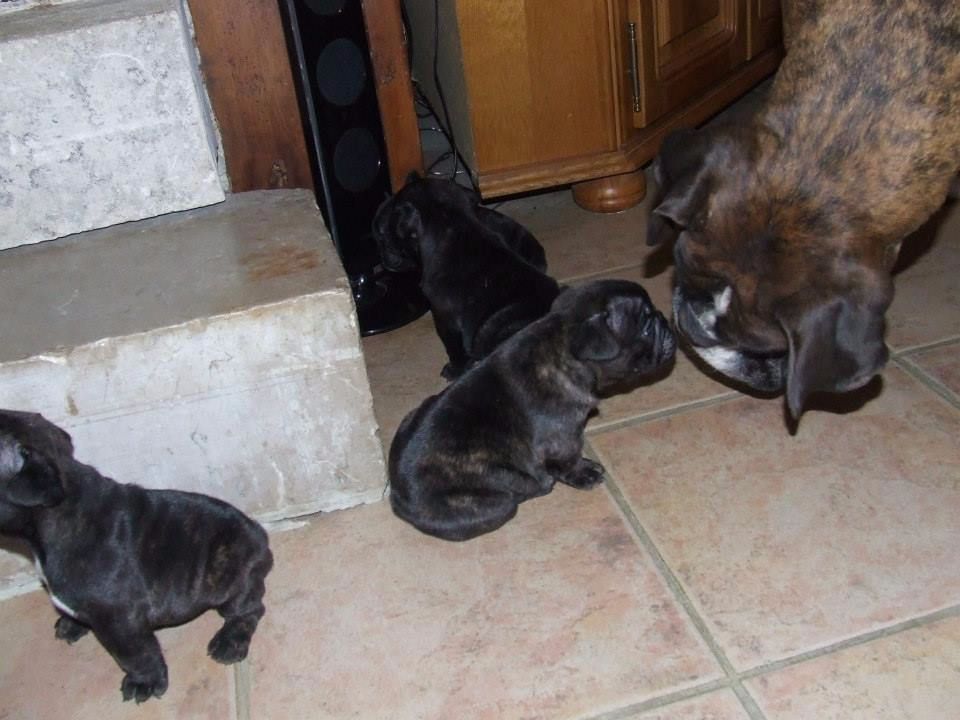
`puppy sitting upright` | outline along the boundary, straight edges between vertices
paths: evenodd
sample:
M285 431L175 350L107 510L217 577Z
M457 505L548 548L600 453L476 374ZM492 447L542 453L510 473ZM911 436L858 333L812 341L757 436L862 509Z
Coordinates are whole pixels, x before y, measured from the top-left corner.
M496 529L513 517L520 502L549 492L557 481L583 489L602 481L604 467L581 456L584 427L600 396L629 385L660 368L672 358L677 344L666 320L653 306L644 290L634 282L602 280L565 290L556 300L549 314L517 333L444 391L431 397L404 419L391 446L389 464L391 486L390 501L395 513L422 531L447 540L465 540Z
M26 540L33 550L36 564L60 617L55 626L56 637L72 643L91 630L125 672L121 687L123 699L141 701L161 696L168 686L167 669L154 629L182 624L215 607L226 622L207 645L210 656L222 663L237 662L246 656L251 637L263 613L264 580L273 563L265 530L227 503L199 494L168 490L148 490L135 485L119 484L74 459L71 436L38 414L0 410L0 533Z
M383 263L388 270L399 271L421 268L420 286L430 305L436 329L450 360L441 373L446 379L453 379L515 332L546 313L559 291L557 282L545 274L546 265L543 249L531 234L510 218L480 205L478 196L450 181L419 178L413 174L405 186L379 209L373 223L373 233L379 246Z

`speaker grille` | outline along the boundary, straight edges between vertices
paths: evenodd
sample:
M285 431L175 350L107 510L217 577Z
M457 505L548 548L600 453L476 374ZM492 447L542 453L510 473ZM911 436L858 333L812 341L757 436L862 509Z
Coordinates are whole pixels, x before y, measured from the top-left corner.
M347 0L304 0L305 6L318 15L325 16L335 15L342 11L345 5Z
M355 103L363 91L367 80L367 74L362 51L351 39L341 38L332 41L322 49L316 63L316 82L321 94L326 101L341 107L346 107Z

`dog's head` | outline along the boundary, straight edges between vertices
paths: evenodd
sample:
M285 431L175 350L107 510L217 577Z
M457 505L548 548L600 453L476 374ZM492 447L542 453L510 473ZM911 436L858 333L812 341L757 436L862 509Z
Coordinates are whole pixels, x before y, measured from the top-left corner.
M568 328L569 351L574 358L590 367L596 379L594 391L602 394L618 388L631 386L640 379L660 369L673 358L676 347L676 340L665 317L656 309L641 286L629 281L607 279L564 290L553 303L552 311L561 313Z
M653 166L660 192L648 223L649 245L673 241L676 270L673 307L676 328L692 350L717 371L760 391L785 391L789 410L796 419L811 393L848 391L864 385L883 367L889 355L884 342L884 314L892 298L891 255L857 233L851 218L838 218L829 206L799 193L781 198L761 181L758 168L763 139L761 128L731 130L680 131L667 137Z
M73 447L70 435L38 414L0 410L0 506L4 506L0 516L14 512L19 508L50 507L60 503L64 497L62 464L73 456Z
M428 244L433 236L432 227L439 223L450 223L455 217L474 213L480 202L479 196L467 189L451 181L438 179L421 178L415 173L411 173L404 187L380 206L375 215L372 228L385 269L396 272L412 270L420 266L421 253L430 251Z

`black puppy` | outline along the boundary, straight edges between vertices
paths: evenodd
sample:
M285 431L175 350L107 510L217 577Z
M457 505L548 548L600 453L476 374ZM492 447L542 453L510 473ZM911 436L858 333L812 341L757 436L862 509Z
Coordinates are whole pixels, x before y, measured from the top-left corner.
M644 290L632 281L600 280L561 293L549 314L517 333L444 391L428 399L404 419L391 446L389 464L391 486L390 501L395 513L427 534L450 540L465 540L496 529L513 517L520 502L549 492L557 481L583 489L602 481L604 467L581 456L585 423L602 395L635 382L665 365L673 356L676 343L667 321L653 306Z
M474 362L486 356L506 338L546 313L560 290L557 282L545 274L546 264L543 248L529 232L510 218L480 205L477 195L451 181L420 178L413 175L399 192L382 205L374 219L373 228L384 266L393 272L420 268L420 286L430 305L435 325L450 360L441 373L448 380L457 377Z
M56 637L72 643L91 630L125 672L121 687L123 700L135 699L138 703L164 693L168 684L167 669L154 629L185 623L214 607L226 621L207 646L210 657L225 664L245 658L252 635L263 612L264 579L273 564L265 530L229 504L200 494L168 490L148 490L135 485L117 483L74 459L70 435L38 414L0 410L0 533L26 540L33 550L35 562L60 617L55 626Z

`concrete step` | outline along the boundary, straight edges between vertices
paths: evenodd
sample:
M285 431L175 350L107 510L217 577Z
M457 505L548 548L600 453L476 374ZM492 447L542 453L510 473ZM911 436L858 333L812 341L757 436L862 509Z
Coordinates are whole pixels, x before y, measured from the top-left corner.
M38 4L0 15L0 59L4 75L0 87L0 249L57 238L69 234L223 201L224 193L218 170L215 130L199 74L186 11L179 0L79 0L63 4Z
M6 309L0 330L0 407L37 411L72 434L78 458L119 481L199 491L223 498L262 520L274 520L380 500L387 482L349 284L310 192L299 190L238 193L217 206L175 214L0 252L0 303ZM0 588L22 582L24 564L10 554L0 557Z

